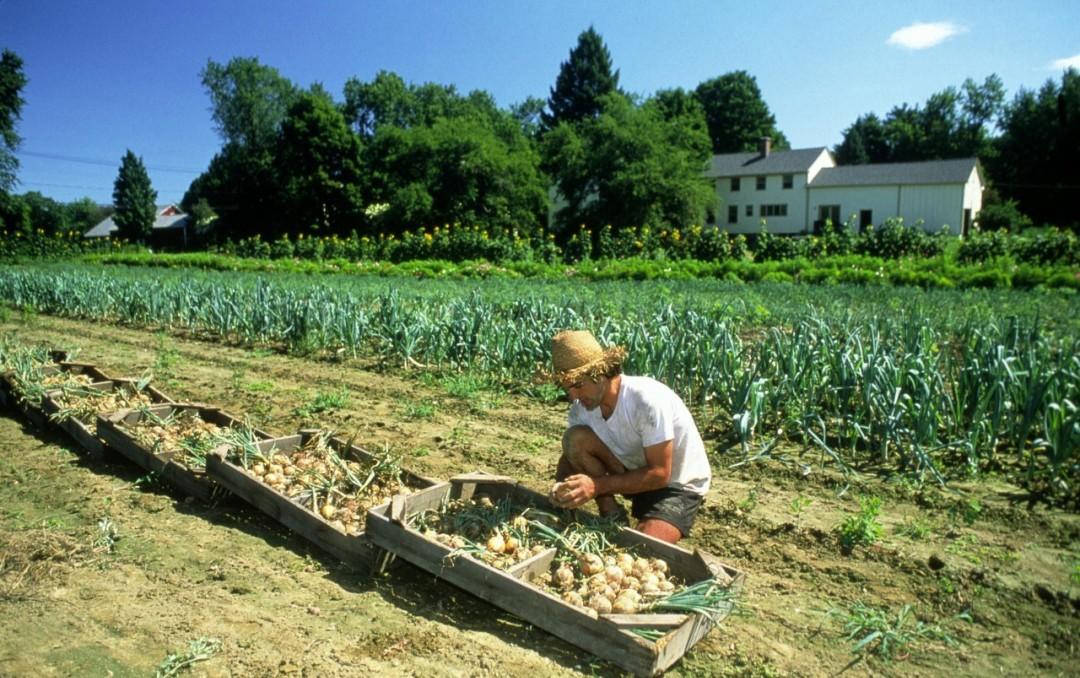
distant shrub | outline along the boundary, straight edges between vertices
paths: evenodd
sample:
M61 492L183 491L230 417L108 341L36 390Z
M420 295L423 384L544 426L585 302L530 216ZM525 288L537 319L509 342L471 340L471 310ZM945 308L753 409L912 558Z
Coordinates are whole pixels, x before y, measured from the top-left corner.
M1010 232L1016 234L1032 226L1031 219L1019 211L1016 201L1010 200L1006 202L985 206L979 211L975 222L978 229L983 232Z

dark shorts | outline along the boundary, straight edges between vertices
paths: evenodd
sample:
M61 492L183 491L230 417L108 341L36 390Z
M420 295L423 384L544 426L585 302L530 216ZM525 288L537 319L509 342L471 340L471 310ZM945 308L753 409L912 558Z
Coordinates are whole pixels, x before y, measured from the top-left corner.
M639 521L647 519L657 519L670 523L679 529L683 537L687 537L703 500L701 495L687 490L669 487L626 496L631 500L633 517Z

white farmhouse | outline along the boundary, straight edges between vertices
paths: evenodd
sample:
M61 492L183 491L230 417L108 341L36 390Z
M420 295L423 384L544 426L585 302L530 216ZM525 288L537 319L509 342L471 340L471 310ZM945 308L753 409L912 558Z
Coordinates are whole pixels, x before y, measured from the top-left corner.
M720 204L717 225L728 232L746 234L760 232L763 219L769 232L780 234L810 233L827 219L837 224L852 220L859 231L898 216L909 226L920 222L926 231L935 233L947 225L953 234L966 234L982 205L983 175L975 158L921 162L859 165L837 167L832 153L825 147L771 152L769 140L763 139L758 152L714 155L705 174L714 181Z

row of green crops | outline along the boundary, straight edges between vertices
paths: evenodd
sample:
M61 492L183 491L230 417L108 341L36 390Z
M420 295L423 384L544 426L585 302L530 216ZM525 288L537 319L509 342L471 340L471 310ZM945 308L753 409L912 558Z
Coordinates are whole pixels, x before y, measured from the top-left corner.
M628 372L650 374L667 382L748 451L776 437L816 449L843 468L872 462L938 478L1003 468L1041 496L1063 499L1074 496L1080 477L1080 364L1077 327L1080 305L1074 295L821 288L782 284L750 286L701 281L654 283L540 283L536 281L439 282L333 276L315 277L132 270L102 272L87 267L0 267L0 300L58 315L187 330L243 342L282 344L299 349L344 348L356 355L377 355L389 364L480 371L514 383L527 383L538 364L547 360L550 337L561 328L586 327L603 341L629 347Z

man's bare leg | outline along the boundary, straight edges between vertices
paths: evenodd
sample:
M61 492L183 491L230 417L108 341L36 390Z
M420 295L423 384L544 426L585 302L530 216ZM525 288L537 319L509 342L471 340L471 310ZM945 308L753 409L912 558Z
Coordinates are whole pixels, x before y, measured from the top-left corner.
M575 426L568 429L564 434L562 442L563 448L563 455L560 459L555 479L560 481L577 472L594 477L624 473L626 469L610 450L588 426ZM612 495L602 495L595 498L600 515L607 515L620 509Z

